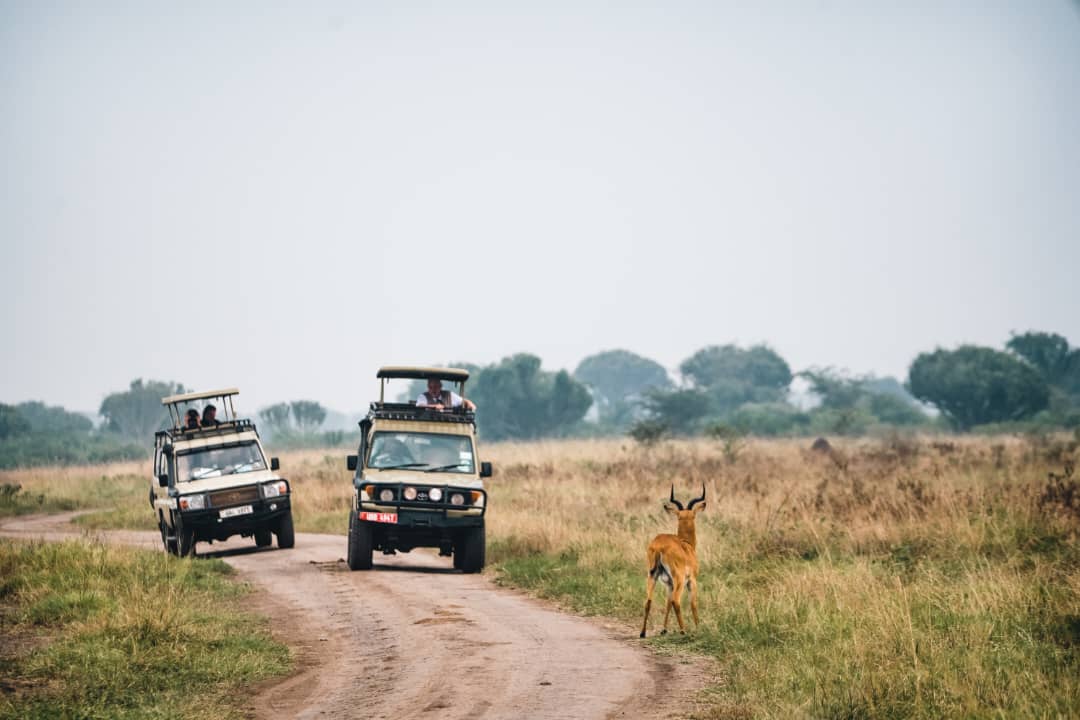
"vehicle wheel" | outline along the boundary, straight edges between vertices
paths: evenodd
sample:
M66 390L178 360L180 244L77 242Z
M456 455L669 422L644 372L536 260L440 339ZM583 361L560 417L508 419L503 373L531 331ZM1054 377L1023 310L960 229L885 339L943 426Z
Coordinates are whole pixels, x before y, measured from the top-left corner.
M169 529L163 518L159 518L159 527L164 548L167 554L177 555L178 553L175 540L169 540Z
M295 538L293 521L291 510L279 519L277 531L277 544L280 549L286 549L294 547L295 543Z
M370 570L373 565L373 547L372 529L368 523L358 521L354 510L350 515L350 522L348 539L347 562L350 570Z
M179 527L177 530L177 554L182 557L194 557L196 541L195 539L194 530L189 528Z
M271 545L273 540L272 533L269 528L264 528L255 531L254 536L257 547L266 547Z
M455 566L460 568L465 573L478 573L482 571L485 563L486 548L485 537L485 527L466 528L462 533L458 544L455 548ZM461 555L458 561L457 555Z

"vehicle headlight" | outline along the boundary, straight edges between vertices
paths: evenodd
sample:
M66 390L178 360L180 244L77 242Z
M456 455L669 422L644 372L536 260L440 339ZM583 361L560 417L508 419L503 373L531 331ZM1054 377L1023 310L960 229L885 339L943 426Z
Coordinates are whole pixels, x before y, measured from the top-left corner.
M394 491L389 488L385 488L380 490L378 496L379 500L385 502L390 502L394 500Z
M201 510L206 508L207 500L207 496L204 494L194 494L180 497L178 502L181 510Z
M416 499L417 495L417 488L409 486L405 488L403 492L404 499L412 501Z
M465 496L461 493L456 492L451 494L449 499L451 504L456 506L460 506L464 505L465 501Z
M282 481L271 482L260 486L261 493L264 498L278 497L284 495L288 492L288 487L286 482Z
M442 490L438 488L431 488L429 491L429 499L433 502L439 502L442 500L443 494Z

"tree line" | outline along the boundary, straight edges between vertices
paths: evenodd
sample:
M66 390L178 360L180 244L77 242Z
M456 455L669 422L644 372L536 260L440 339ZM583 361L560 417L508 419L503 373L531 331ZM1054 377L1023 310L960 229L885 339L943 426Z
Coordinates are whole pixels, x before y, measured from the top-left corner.
M540 357L521 352L491 364L447 363L470 371L469 396L478 404L478 431L486 441L631 434L647 442L666 435L758 435L859 434L885 427L943 429L952 431L1080 428L1080 351L1057 333L1031 331L1011 336L1000 349L970 345L921 353L912 363L904 380L813 367L793 372L788 362L769 346L709 345L680 362L675 378L658 362L625 350L608 350L585 357L573 372L543 370ZM100 406L101 425L96 428L88 417L38 402L0 405L0 467L53 463L87 463L144 457L154 431L167 427L168 417L160 398L186 391L180 383L137 379L125 390L108 394ZM322 431L328 412L318 401L296 400L267 406L257 412L260 428L272 442L281 446L339 445L354 438L342 431ZM794 404L790 389L797 378L808 388L813 407ZM411 398L420 393L422 383L405 392Z

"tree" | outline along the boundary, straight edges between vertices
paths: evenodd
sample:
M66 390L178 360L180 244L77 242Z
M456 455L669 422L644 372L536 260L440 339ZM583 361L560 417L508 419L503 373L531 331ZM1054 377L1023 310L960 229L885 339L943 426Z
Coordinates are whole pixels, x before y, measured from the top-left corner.
M583 418L591 403L588 389L565 372L552 373L541 371L541 358L525 353L505 358L496 364L484 367L474 372L470 397L478 404L477 417L478 428L486 439L530 439L548 436L566 435Z
M746 402L762 403L783 401L793 376L789 366L776 352L764 345L756 345L744 350L731 344L720 346L709 346L698 351L680 365L680 371L693 388L704 390L711 399L714 413L724 416Z
M1069 371L1072 359L1068 341L1059 334L1030 331L1019 335L1013 335L1006 344L1007 348L1036 368L1049 384L1059 385Z
M17 407L5 404L0 404L0 440L27 434L31 431L31 424L19 411Z
M664 424L673 434L691 434L698 428L700 420L708 414L710 406L710 398L704 391L693 389L683 389L667 391L654 389L647 392L644 405L650 420Z
M282 402L263 408L258 412L261 422L266 425L271 434L287 434L291 429L291 410L289 404Z
M74 412L70 412L59 406L47 406L43 403L38 401L21 402L17 407L18 411L29 423L35 432L66 433L70 432L84 434L89 433L93 427L91 420L85 416Z
M298 429L302 433L311 433L316 431L322 424L326 417L326 411L317 401L301 400L291 402L290 406L293 419Z
M954 427L965 430L980 424L1020 420L1047 407L1050 395L1049 385L1032 366L1010 354L983 347L966 345L952 351L939 349L932 353L919 354L909 369L908 387L914 396L935 406Z
M837 424L849 432L863 428L874 421L894 425L916 425L927 421L927 416L894 378L851 377L831 368L818 369L812 368L798 374L810 383L811 390L821 401L821 406L814 414L829 411L828 417L839 419L826 421L824 430L828 431L829 423Z
M634 412L645 392L651 389L668 389L672 384L666 370L658 363L625 350L611 350L592 355L583 359L574 372L573 377L588 386L597 407L600 421L619 427L628 426L634 419Z
M156 431L168 426L169 421L168 412L161 403L163 397L186 392L180 383L136 380L132 381L128 390L110 394L103 400L99 413L105 420L105 428L109 431L133 440L144 441Z

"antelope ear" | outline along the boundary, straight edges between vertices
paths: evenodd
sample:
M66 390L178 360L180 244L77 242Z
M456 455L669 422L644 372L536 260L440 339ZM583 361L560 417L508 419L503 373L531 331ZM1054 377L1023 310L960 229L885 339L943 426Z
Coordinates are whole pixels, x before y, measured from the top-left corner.
M706 501L701 501L694 505L694 510L695 514L705 509L706 505Z
M664 503L664 510L670 514L677 515L679 511L675 505L671 503Z

